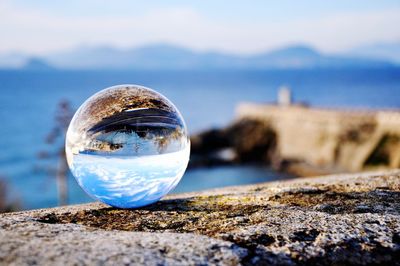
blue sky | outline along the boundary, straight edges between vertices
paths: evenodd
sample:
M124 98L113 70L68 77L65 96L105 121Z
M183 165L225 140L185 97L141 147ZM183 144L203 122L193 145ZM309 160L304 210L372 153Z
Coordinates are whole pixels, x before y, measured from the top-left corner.
M98 0L42 1L2 0L0 4L0 35L3 39L0 43L0 54L14 51L37 55L55 52L85 45L93 46L104 45L126 48L144 45L151 43L167 43L179 45L198 50L215 50L231 53L249 54L297 43L308 44L326 52L341 52L358 46L379 43L399 43L400 39L400 1L337 1L260 1L189 1L138 1L126 0L114 1Z

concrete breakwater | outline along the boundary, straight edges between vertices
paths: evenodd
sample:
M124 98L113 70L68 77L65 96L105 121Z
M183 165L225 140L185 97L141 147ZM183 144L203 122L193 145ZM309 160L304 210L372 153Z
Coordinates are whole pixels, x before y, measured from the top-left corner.
M252 154L255 159L279 168L291 167L302 165L313 169L304 173L304 176L311 172L319 174L324 173L348 171L354 172L367 169L384 168L400 168L400 111L373 111L321 109L292 105L285 106L248 103L238 105L236 112L236 119L233 124L224 129L205 132L193 138L193 150L195 155L198 150L204 154L205 146L209 146L207 143L213 136L217 138L218 144L214 143L215 149L209 147L210 151L214 153L220 148L232 148L234 154L232 158L237 161L243 161ZM243 149L237 149L238 146L243 147L247 146L246 154L243 154ZM252 129L248 128L249 124L253 124ZM264 153L259 151L264 149Z

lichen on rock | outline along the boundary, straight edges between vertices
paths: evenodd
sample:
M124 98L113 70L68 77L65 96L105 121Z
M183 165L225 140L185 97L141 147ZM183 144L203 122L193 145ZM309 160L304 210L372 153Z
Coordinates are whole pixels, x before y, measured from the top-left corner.
M377 264L399 264L400 258L400 171L391 172L305 178L289 181L228 188L196 193L173 195L153 205L134 210L114 209L98 203L18 213L3 214L0 219L0 261L18 264L29 264L33 261L40 264L63 263L69 264L82 263L127 264L145 262L149 264L178 264L265 265L294 265L313 264L317 265L348 264L362 265Z

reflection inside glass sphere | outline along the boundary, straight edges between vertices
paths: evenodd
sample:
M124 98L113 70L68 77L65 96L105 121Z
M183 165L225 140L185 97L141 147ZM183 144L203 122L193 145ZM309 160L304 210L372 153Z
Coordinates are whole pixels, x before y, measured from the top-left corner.
M162 95L150 89L134 85L120 85L103 90L89 98L78 110L74 116L68 129L66 141L66 149L68 165L79 184L89 195L112 206L123 208L131 208L143 206L157 201L175 187L183 175L188 163L190 150L190 144L184 120L174 105Z

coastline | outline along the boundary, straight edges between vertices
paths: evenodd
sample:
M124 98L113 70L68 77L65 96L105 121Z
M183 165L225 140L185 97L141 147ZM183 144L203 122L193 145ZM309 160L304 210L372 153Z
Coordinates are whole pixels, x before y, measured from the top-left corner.
M310 176L348 172L357 172L378 169L391 169L400 168L400 111L359 110L327 109L316 108L300 105L281 105L245 103L238 106L235 120L227 127L205 131L192 137L192 152L194 160L190 165L210 166L215 165L255 163L268 166L277 171L288 173L298 176Z

